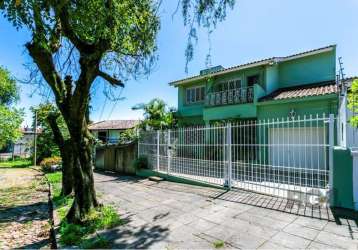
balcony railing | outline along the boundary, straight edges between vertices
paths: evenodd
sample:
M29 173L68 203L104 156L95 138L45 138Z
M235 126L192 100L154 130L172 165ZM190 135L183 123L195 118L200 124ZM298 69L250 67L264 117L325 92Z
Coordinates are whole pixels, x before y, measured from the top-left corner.
M212 92L207 94L206 99L206 103L204 103L208 106L218 106L222 105L235 104L252 103L254 100L254 90L252 86L248 87L246 87L228 90L217 92Z

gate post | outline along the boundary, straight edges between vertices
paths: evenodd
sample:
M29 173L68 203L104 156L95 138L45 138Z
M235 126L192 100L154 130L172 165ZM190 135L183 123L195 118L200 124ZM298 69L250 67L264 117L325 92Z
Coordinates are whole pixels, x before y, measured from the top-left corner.
M334 199L334 192L333 181L334 177L333 175L334 171L333 170L334 166L333 161L333 157L334 139L334 116L335 115L331 114L329 116L329 128L328 133L329 131L329 136L328 141L329 139L329 199L331 204L333 203Z
M168 162L167 168L167 172L168 176L170 174L171 158L171 137L170 133L171 131L172 130L168 129L167 134L167 141L168 139L167 146L167 160L168 158L167 164Z
M158 129L157 131L157 164L156 168L159 173L160 165L160 133Z
M226 140L225 145L226 143L225 152L225 163L224 180L224 187L226 187L229 189L231 188L232 182L232 134L231 123L227 123L226 128Z
M136 131L137 141L137 159L140 155L140 137L139 128L136 128L135 131Z

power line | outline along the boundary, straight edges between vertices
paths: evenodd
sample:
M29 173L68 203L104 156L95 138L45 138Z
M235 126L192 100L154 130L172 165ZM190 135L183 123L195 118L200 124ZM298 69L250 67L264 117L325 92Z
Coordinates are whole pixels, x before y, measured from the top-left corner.
M108 98L106 95L106 98L104 102L104 105L103 106L99 117L99 121L101 121L103 114L106 104Z

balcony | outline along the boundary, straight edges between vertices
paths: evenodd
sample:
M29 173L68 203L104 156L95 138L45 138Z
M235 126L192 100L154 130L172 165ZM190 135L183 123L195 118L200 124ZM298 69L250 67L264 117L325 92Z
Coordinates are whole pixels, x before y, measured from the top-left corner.
M234 104L238 104L253 103L254 101L254 88L255 87L251 86L250 87L246 87L234 89L226 90L218 92L212 92L207 94L206 96L205 105L208 106L217 106Z

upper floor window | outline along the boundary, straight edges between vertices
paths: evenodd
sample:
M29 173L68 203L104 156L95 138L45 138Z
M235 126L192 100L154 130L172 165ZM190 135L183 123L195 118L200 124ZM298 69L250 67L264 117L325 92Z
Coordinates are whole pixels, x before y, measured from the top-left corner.
M186 103L189 104L195 103L202 102L205 100L205 86L197 86L195 87L187 88L186 91Z
M231 80L224 82L220 82L214 85L214 89L213 87L214 92L218 92L231 90L241 88L241 79L233 79L235 80Z

